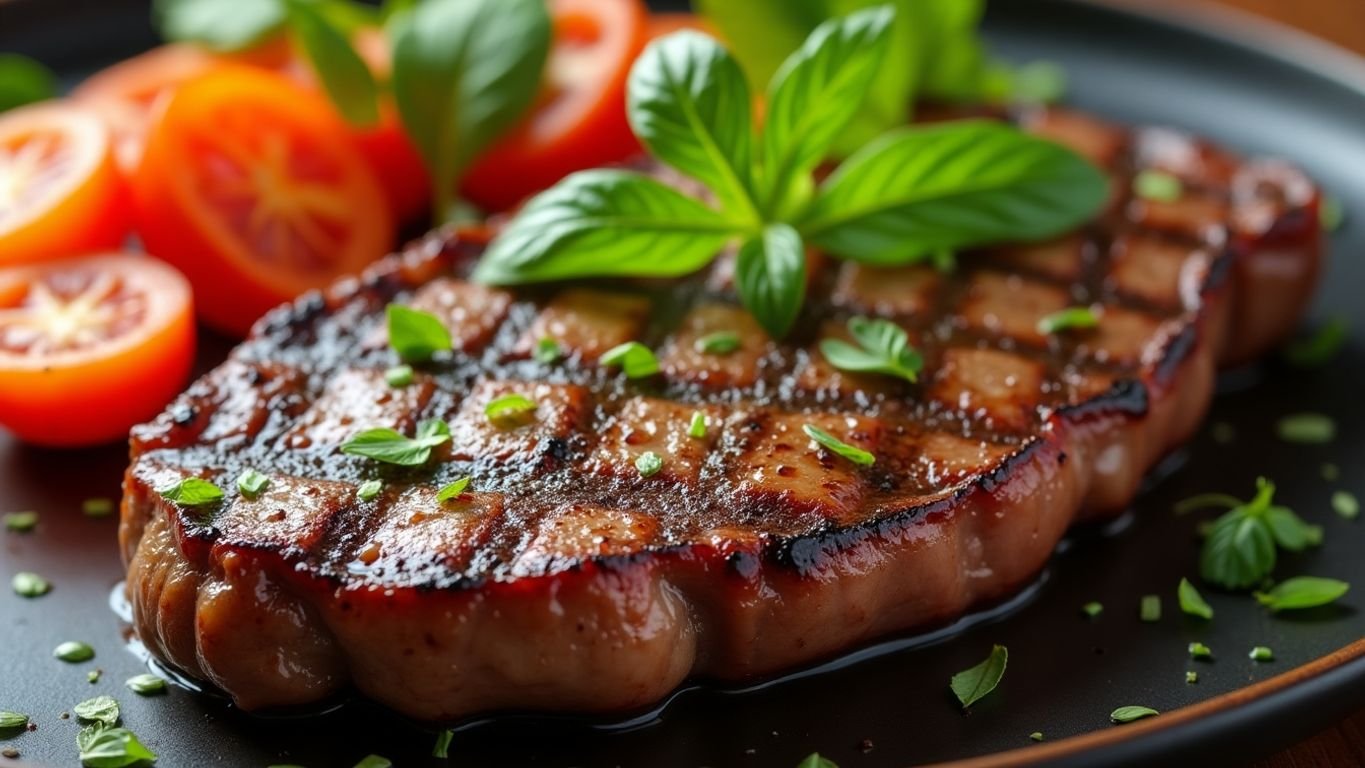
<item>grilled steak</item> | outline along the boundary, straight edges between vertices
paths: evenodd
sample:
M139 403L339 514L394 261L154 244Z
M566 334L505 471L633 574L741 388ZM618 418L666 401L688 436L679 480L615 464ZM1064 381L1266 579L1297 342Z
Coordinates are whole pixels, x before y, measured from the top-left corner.
M1045 110L1021 117L1026 127L1069 144L1113 172L1113 200L1099 222L1055 242L966 254L952 274L921 266L877 269L813 257L807 312L787 343L772 343L734 301L729 259L684 282L624 281L501 291L462 280L482 249L477 235L432 236L353 278L269 314L231 357L133 435L120 528L136 631L157 658L220 687L248 710L314 701L350 685L402 712L433 721L504 709L612 711L654 703L689 676L738 681L789 669L887 635L939 624L1016 591L1036 576L1069 524L1125 508L1148 467L1196 429L1210 398L1216 364L1246 360L1285 336L1308 299L1319 267L1318 192L1302 174L1279 162L1244 160L1165 129L1123 130L1075 113ZM839 372L815 348L855 315L890 317L906 328L927 361L920 383ZM392 301L426 309L447 321L456 349L419 370L411 386L390 388L383 308ZM395 467L340 453L339 445L362 428L387 426L409 435L427 417L448 420L453 438L422 468ZM661 375L632 381L598 363L604 350L637 339L658 351ZM1047 336L1037 330L1038 319L1065 306L1103 303L1098 329ZM229 489L219 504L182 508L156 492L190 475ZM1179 202L1132 198L1129 180L1138 169L1161 169L1185 182ZM533 418L510 424L489 421L484 405L503 393L522 393L538 403ZM809 423L877 456L865 468L818 446L802 432ZM738 331L740 348L724 356L698 352L695 340L717 329ZM271 477L255 500L238 494L232 481L247 466ZM474 478L466 494L442 505L436 489L463 475ZM557 339L567 357L544 364L532 352L545 335ZM664 458L658 474L643 477L634 460L648 450ZM372 501L356 497L360 482L385 482ZM709 419L704 438L687 433L696 410Z

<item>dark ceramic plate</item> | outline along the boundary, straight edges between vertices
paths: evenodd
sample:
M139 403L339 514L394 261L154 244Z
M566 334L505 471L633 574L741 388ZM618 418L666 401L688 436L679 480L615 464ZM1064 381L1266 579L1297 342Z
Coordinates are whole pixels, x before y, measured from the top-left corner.
M1359 555L1365 520L1350 523L1331 514L1328 497L1338 486L1365 496L1365 411L1359 407L1365 348L1354 341L1331 367L1306 373L1273 361L1224 375L1210 421L1232 425L1237 439L1226 446L1203 435L1163 466L1131 513L1104 528L1075 531L1037 585L1009 604L933 635L890 643L817 671L741 692L702 685L679 693L664 709L623 723L523 716L469 724L455 737L452 765L791 766L814 749L850 768L976 758L978 766L1047 760L1092 765L1186 761L1233 763L1288 745L1365 704L1364 558ZM349 766L368 753L385 755L401 766L446 764L429 756L433 734L357 699L330 712L266 719L242 714L217 697L181 690L144 700L123 689L123 680L144 670L109 602L121 576L113 521L83 518L79 502L88 496L117 496L123 450L59 453L24 448L0 436L0 510L37 509L43 517L37 532L0 538L0 577L34 569L56 582L53 593L33 602L0 593L0 708L30 712L39 728L2 743L23 753L13 764L75 765L75 724L60 715L90 695L112 693L124 704L125 720L161 757L160 766ZM1290 156L1346 203L1348 225L1334 236L1335 261L1319 295L1315 315L1343 314L1365 338L1365 265L1355 256L1365 249L1365 64L1282 31L1241 23L1211 33L1199 19L1163 19L1063 0L996 2L986 26L997 51L1015 60L1046 56L1068 67L1075 104L1115 117L1187 127L1240 149ZM1202 491L1248 494L1260 473L1279 482L1282 500L1327 530L1324 547L1282 563L1280 574L1308 573L1347 579L1359 587L1337 607L1273 618L1244 596L1209 594L1218 618L1209 625L1180 615L1173 600L1176 582L1196 570L1197 519L1173 516L1172 502ZM153 43L143 4L116 0L21 0L0 6L0 50L24 50L73 77ZM993 642L1009 646L1011 665L1000 688L964 716L947 689L948 676L983 659ZM1302 409L1323 410L1338 418L1339 438L1328 446L1289 446L1273 436L1277 418ZM73 666L52 659L53 646L70 638L88 641L99 650L94 662ZM1108 712L1129 703L1159 708L1161 717L1124 727L1109 725ZM1162 594L1166 613L1157 624L1137 620L1139 596ZM1216 661L1192 663L1185 648L1194 639L1213 647ZM1277 658L1259 665L1246 657L1252 645L1270 645ZM1094 599L1107 606L1101 619L1085 620L1078 607ZM1342 467L1342 480L1327 483L1320 468L1329 461ZM203 364L215 363L227 347L210 339ZM1197 685L1184 682L1187 668L1200 672ZM98 684L86 680L95 667L105 672ZM1043 745L1029 743L1034 730L1047 735Z

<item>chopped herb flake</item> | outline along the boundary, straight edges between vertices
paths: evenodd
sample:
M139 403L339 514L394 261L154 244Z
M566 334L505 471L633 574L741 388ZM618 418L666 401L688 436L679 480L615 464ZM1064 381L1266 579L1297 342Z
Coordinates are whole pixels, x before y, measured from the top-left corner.
M1213 610L1187 578L1182 578L1178 587L1178 601L1183 613L1209 620L1213 618Z
M884 319L855 317L848 320L847 327L857 346L840 339L828 338L821 340L819 347L822 354L831 365L841 370L862 373L874 373L893 376L915 383L923 367L923 357L909 342L907 332L895 323Z
M1083 605L1081 609L1082 613L1091 618L1097 618L1103 611L1103 606L1100 602L1092 601Z
M1344 519L1353 520L1359 516L1360 512L1359 501L1355 495L1347 491L1339 491L1334 493L1331 499L1331 504L1335 512Z
M458 479L442 487L437 494L437 499L438 503L442 503L459 498L470 484L471 478L466 476Z
M381 481L372 479L364 482L357 488L357 497L362 501L370 501L376 498L384 487Z
M1334 463L1324 463L1320 469L1321 476L1325 481L1333 482L1339 479L1340 475L1340 467Z
M9 531L22 533L26 532L30 532L36 528L38 521L38 514L33 511L20 511L5 514L4 519L5 528Z
M653 352L647 346L635 341L631 341L617 346L609 350L601 356L600 361L602 365L609 367L619 366L629 379L645 378L654 375L660 370L658 361Z
M694 344L694 348L698 353L716 355L728 355L739 349L742 344L739 335L733 331L717 331L698 338Z
M561 346L557 340L552 337L547 336L541 338L537 343L533 353L534 359L543 364L552 364L560 360L563 356L563 352Z
M525 395L511 393L494 398L487 403L484 410L486 417L493 421L502 422L517 421L534 413L537 407L536 402Z
M55 648L53 654L55 658L70 663L79 663L91 660L95 657L95 651L91 646L83 642L75 641L68 641L62 643Z
M799 762L796 768L838 768L837 764L827 758L823 757L817 752L809 755Z
M658 454L652 451L646 451L638 456L634 463L639 473L643 477L650 477L658 473L663 468L663 460Z
M1140 706L1124 706L1113 711L1110 715L1111 721L1116 724L1122 724L1131 722L1160 714L1157 710L1151 708Z
M982 662L953 676L950 682L951 688L965 709L990 693L996 688L1005 673L1008 660L1008 652L1004 646L994 645L988 657Z
M223 499L224 495L223 491L214 484L199 478L187 477L170 486L158 491L161 496L167 500L182 506L199 506L215 503Z
M152 674L144 673L128 679L125 684L128 688L139 695L148 696L163 693L167 690L167 684L164 679Z
M246 468L236 480L239 492L249 499L253 499L260 495L270 482L268 477L252 468Z
M1335 437L1336 429L1335 422L1328 416L1316 413L1302 413L1285 417L1278 422L1277 427L1278 436L1285 441L1294 443L1319 444L1331 442Z
M154 762L157 756L139 742L136 736L125 728L119 727L112 728L93 725L82 729L77 735L79 758L85 768L120 768Z
M704 414L699 411L695 411L692 415L688 429L689 436L698 439L705 438L707 434L707 420Z
M14 729L26 726L29 721L28 715L21 713L9 711L0 711L0 730L5 730Z
M343 453L362 456L378 461L405 466L421 466L429 460L433 448L450 441L449 427L444 421L438 419L425 421L419 424L415 438L408 438L390 428L375 428L360 432L340 447Z
M1029 737L1032 741L1036 742L1040 742L1044 741L1044 736L1042 732L1034 731L1036 732L1031 733Z
M395 350L401 360L407 363L423 363L429 361L437 351L451 350L453 342L448 330L441 320L427 312L396 304L389 304L386 310L390 346Z
M449 748L453 740L454 735L454 731L449 729L439 732L432 750L432 757L444 759L448 759Z
M1249 653L1249 658L1258 662L1268 662L1274 659L1273 651L1269 647L1263 646L1255 646Z
M115 511L115 504L113 500L108 498L92 498L82 501L82 511L85 516L96 518L101 518L110 516Z
M1198 672L1190 670L1192 671L1186 671L1185 676L1185 680L1187 684L1194 684L1198 682Z
M1276 585L1268 592L1257 592L1253 595L1258 602L1274 611L1306 609L1322 606L1334 602L1349 591L1350 585L1346 582L1328 578L1305 576L1289 579Z
M89 699L78 704L71 710L80 721L97 722L107 727L112 727L116 725L120 716L120 710L117 701L109 696L103 695Z
M36 598L45 595L51 591L52 586L48 581L36 573L28 572L17 572L12 579L12 586L15 594L27 598Z
M1089 329L1097 326L1100 318L1099 312L1092 307L1077 306L1064 309L1050 314L1040 319L1037 324L1038 332L1045 335L1054 335L1069 330Z
M1160 620L1162 612L1161 598L1157 595L1143 595L1140 600L1140 619L1144 622L1156 622Z
M1201 660L1207 660L1212 658L1212 650L1206 645L1198 641L1192 642L1188 645L1188 652L1191 658Z
M1343 317L1338 316L1330 319L1310 336L1294 340L1284 347L1282 354L1285 360L1296 367L1308 369L1322 367L1335 358L1345 343L1349 327Z
M841 441L822 429L810 424L804 424L803 431L815 442L834 453L860 466L872 466L875 462L875 456L867 451Z
M403 388L412 384L414 380L414 370L411 365L405 364L401 364L387 369L384 375L386 383L393 388Z
M1134 194L1143 199L1157 202L1170 203L1178 202L1184 194L1184 186L1180 179L1169 173L1151 169L1147 169L1140 172L1134 177L1132 186Z
M88 683L94 684L98 683L103 674L103 670L99 669L88 671L87 676Z

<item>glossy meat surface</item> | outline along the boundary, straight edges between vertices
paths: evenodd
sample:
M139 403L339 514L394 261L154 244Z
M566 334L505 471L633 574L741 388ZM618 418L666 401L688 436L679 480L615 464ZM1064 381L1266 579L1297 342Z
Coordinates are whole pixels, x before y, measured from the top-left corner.
M1052 111L1020 116L1023 126L1077 147L1113 173L1115 194L1107 213L1083 231L1053 242L964 253L952 274L921 265L883 270L817 257L805 315L788 343L773 343L734 302L727 258L684 282L627 281L503 291L463 280L481 247L476 236L433 236L351 280L271 313L229 359L133 436L121 531L137 631L156 656L225 690L245 709L307 703L351 685L414 717L441 720L502 709L625 710L655 702L689 675L744 680L817 660L883 636L929 626L1009 595L1035 577L1066 528L1079 518L1116 512L1130 502L1146 469L1195 430L1211 395L1215 365L1256 355L1290 332L1310 294L1319 268L1318 192L1298 171L1277 162L1245 161L1169 130L1124 130L1076 113ZM901 323L927 361L919 383L839 371L816 348L857 314ZM409 303L444 319L456 345L399 390L386 385L382 372L396 362L386 343L382 308L391 302ZM340 443L364 428L389 427L408 434L429 417L447 420L453 437L424 468L401 468L339 453ZM658 351L661 375L633 382L598 363L605 350L633 339ZM188 475L206 478L229 491L222 504L177 508L155 492ZM1103 304L1099 328L1050 337L1037 331L1038 319L1065 306ZM1132 198L1132 175L1145 167L1179 176L1186 193L1174 204ZM877 456L874 466L862 468L817 446L801 431L809 423ZM490 422L483 406L510 392L536 400L532 418ZM726 355L701 354L696 340L718 329L738 332L740 347ZM248 466L271 477L257 499L240 497L232 480ZM467 475L470 491L454 502L437 503L436 489ZM556 338L566 357L548 365L532 354L544 337ZM643 478L634 461L647 450L664 458L660 472ZM385 483L376 499L360 500L355 489L372 478ZM707 419L704 438L686 433L695 411Z

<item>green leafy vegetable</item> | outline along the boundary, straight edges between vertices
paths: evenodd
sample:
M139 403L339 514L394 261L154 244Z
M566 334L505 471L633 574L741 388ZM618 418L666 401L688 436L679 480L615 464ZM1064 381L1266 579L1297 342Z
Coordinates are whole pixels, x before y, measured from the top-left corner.
M269 477L252 468L246 468L239 476L236 482L240 493L247 498L255 498L261 494L270 482Z
M704 414L699 411L695 411L692 415L688 429L688 433L690 437L700 439L705 438L707 434L707 420Z
M93 725L82 729L77 735L80 763L87 768L120 768L153 762L157 759L155 754L141 744L133 733L125 728L119 727L112 728Z
M1269 647L1263 646L1257 646L1252 648L1249 654L1249 658L1258 662L1268 662L1274 659L1273 651Z
M1284 417L1277 423L1277 432L1280 439L1291 443L1318 444L1331 442L1335 438L1336 430L1335 422L1328 416L1317 413L1301 413Z
M1348 325L1343 317L1335 316L1321 326L1310 336L1298 339L1286 345L1281 354L1288 363L1301 368L1317 368L1327 364L1337 356L1347 339Z
M0 711L0 730L8 730L15 729L27 726L29 719L28 715L16 712L8 711Z
M4 516L4 524L7 531L22 533L30 532L36 528L39 517L37 513L33 511L24 511L20 512L6 513Z
M89 498L82 501L82 512L86 517L101 518L110 516L115 510L116 506L114 500L107 498Z
M1258 602L1274 611L1306 609L1330 604L1346 594L1350 587L1348 583L1334 579L1317 577L1294 577L1276 585L1267 592L1256 592L1254 596Z
M435 353L451 349L453 344L449 331L441 320L429 313L397 304L390 304L386 309L389 343L402 360L409 363L421 363L429 361Z
M444 759L448 758L449 749L454 737L454 730L446 729L439 733L432 750L432 757Z
M634 379L649 377L659 372L659 364L653 352L647 347L639 342L631 341L617 346L609 350L601 356L600 361L602 365L609 367L621 367L627 378Z
M95 657L95 651L91 646L83 642L75 641L67 641L58 645L54 650L54 658L70 663L78 663L88 661Z
M1188 652L1191 658L1199 660L1207 660L1212 658L1212 651L1208 646L1200 642L1191 642L1188 646Z
M537 361L547 365L555 363L562 358L563 354L561 346L557 340L548 336L540 339L537 343L532 355Z
M1069 330L1096 328L1099 322L1099 313L1092 307L1077 306L1057 311L1042 318L1038 321L1037 328L1038 332L1045 335L1054 335Z
M1179 201L1184 193L1183 184L1180 179L1168 173L1161 171L1148 169L1140 172L1134 177L1132 185L1133 193L1143 199L1159 202L1172 203Z
M988 657L980 663L968 669L953 675L950 682L950 687L965 709L990 693L997 687L1005 672L1008 659L1007 649L1000 645L994 645Z
M779 223L767 226L762 236L749 239L740 248L736 262L735 282L741 301L770 336L777 338L785 336L797 318L804 299L806 287L806 257L800 235L788 225Z
M436 218L443 219L449 214L457 181L475 157L520 116L536 96L550 44L551 22L543 0L427 0L394 17L389 24L393 59L392 90L405 130L425 159L431 177Z
M414 370L411 365L403 364L388 368L384 374L386 382L390 387L397 388L401 388L406 387L412 384L414 380Z
M382 482L378 480L368 480L361 484L357 490L357 498L363 501L371 501L377 497L382 490L383 486Z
M27 598L34 598L42 596L51 591L52 587L49 581L36 573L28 572L16 572L12 578L12 587L15 594Z
M739 349L742 344L739 335L733 331L717 331L705 335L697 339L694 344L694 348L698 353L714 355L728 355Z
M875 456L864 450L844 442L838 439L826 431L812 424L804 424L803 430L807 436L828 450L860 466L872 466L875 462Z
M646 451L638 456L634 462L635 466L641 477L650 477L658 473L663 468L663 459L656 453L652 451Z
M58 92L57 77L47 67L29 57L14 53L0 53L0 112L55 97Z
M1211 607L1188 579L1182 578L1178 587L1178 600L1183 613L1208 620L1212 620L1214 613Z
M1244 589L1258 584L1273 571L1277 559L1276 546L1292 551L1298 551L1321 542L1321 529L1305 522L1290 509L1272 504L1275 486L1264 478L1259 478L1257 495L1250 502L1242 502L1232 497L1220 494L1211 494L1190 499L1177 506L1177 512L1212 506L1228 507L1228 511L1213 522L1201 552L1200 571L1205 580L1229 589Z
M215 503L223 499L224 495L223 491L212 483L199 478L188 477L182 479L174 484L158 491L159 495L167 500L182 506L200 506Z
M282 29L286 22L286 8L280 0L153 0L153 17L165 40L192 42L223 52L239 51L256 45Z
M465 491L471 483L471 477L462 477L442 487L437 494L437 502L442 503L459 498Z
M909 344L907 333L898 325L888 320L854 317L848 321L847 326L850 334L859 345L856 347L840 339L824 338L819 345L821 353L831 365L842 370L869 373L878 373L902 378L915 383L923 366L923 359L919 352Z
M1156 622L1160 620L1162 612L1161 598L1157 595L1143 595L1140 600L1140 620L1146 622Z
M1090 618L1097 618L1103 611L1103 606L1100 602L1092 601L1083 605L1081 608L1083 614Z
M353 47L347 31L338 25L325 13L323 5L313 0L282 0L287 12L289 24L300 49L305 53L322 86L343 117L352 124L361 127L374 126L378 121L378 87L368 66Z
M1142 706L1125 706L1115 709L1110 715L1111 721L1116 724L1121 724L1130 722L1159 714L1158 710Z
M535 401L524 395L514 393L510 393L490 400L485 406L484 410L486 417L492 421L516 421L524 418L536 412L537 406Z
M117 701L109 696L103 695L89 699L78 704L71 710L79 720L100 723L107 727L112 727L116 725L120 716L120 710Z
M139 695L149 696L167 692L167 683L163 678L145 672L128 679L125 684L128 688Z
M1357 497L1353 494L1347 491L1335 491L1331 499L1331 504L1335 512L1344 519L1353 520L1359 516L1360 512L1360 506Z
M382 462L404 466L419 466L428 462L433 448L450 441L449 427L444 421L438 419L421 422L414 438L408 438L390 428L376 428L362 431L340 447L343 453L361 456Z

